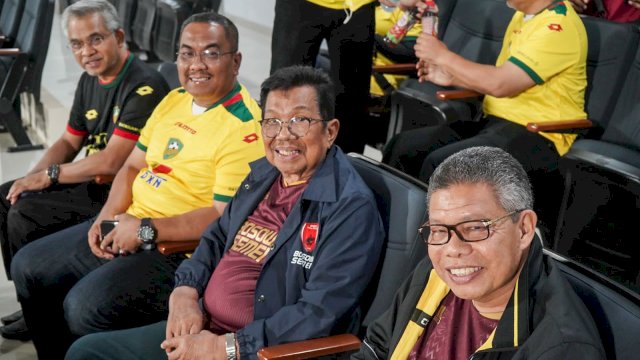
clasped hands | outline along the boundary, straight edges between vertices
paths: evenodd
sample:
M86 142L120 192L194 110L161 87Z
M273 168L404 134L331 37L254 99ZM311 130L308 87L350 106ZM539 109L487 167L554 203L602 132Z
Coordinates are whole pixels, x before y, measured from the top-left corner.
M90 228L88 234L88 241L93 254L100 258L111 259L118 255L124 255L136 252L141 244L141 241L137 235L141 220L131 215L125 213L112 216L106 215L101 212ZM102 238L100 225L103 220L115 220L119 221L116 227Z

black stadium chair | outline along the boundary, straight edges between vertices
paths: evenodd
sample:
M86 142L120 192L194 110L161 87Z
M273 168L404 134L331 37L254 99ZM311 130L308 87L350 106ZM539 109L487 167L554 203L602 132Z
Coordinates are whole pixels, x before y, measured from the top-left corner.
M427 217L426 198L426 185L392 168L358 154L349 154L351 162L374 193L387 235L378 268L362 298L361 306L364 316L358 336L363 338L367 327L390 306L396 291L413 270L417 263L426 256L426 246L417 233L417 228L425 222ZM336 344L331 344L329 353L359 349L358 337L351 335L337 335L336 338L345 340ZM278 352L278 346L259 351L259 357L269 358ZM329 349L324 348L305 354L307 358L317 358ZM299 359L306 358L297 354L290 359Z
M0 77L2 84L0 91L0 121L10 133L17 145L9 151L32 149L34 146L27 135L15 106L18 95L25 92L31 95L35 102L36 112L42 115L42 105L40 101L40 89L42 74L48 48L54 11L54 0L26 0L20 27L15 42L16 48L8 49L0 49L0 62L9 69L6 75Z
M640 101L640 50L638 50L630 70L625 73L626 80L622 89L615 91L619 98L608 120L604 133L600 139L581 139L576 141L570 150L560 161L560 165L565 175L565 189L553 249L600 272L640 294L640 245L636 239L636 228L635 223L640 217ZM638 43L629 47L638 49Z
M132 25L135 15L137 7L137 0L118 0L115 6L121 21L122 26L125 32L125 39L127 43L130 47L134 47L133 45L132 30Z
M17 34L25 2L24 0L5 0L2 5L2 9L0 15L0 46L4 48L12 46Z
M137 0L137 6L131 29L131 37L136 48L146 53L150 60L153 56L152 49L153 51L153 35L154 23L156 15L156 0Z
M446 28L441 27L441 39L447 45L449 49L469 60L485 64L494 64L500 51L507 26L514 13L503 0L456 0L453 9L448 20L445 12L441 15L442 21L446 23ZM431 83L420 83L415 79L408 79L402 83L398 89L391 95L391 112L387 140L399 132L428 125L432 125L461 118L468 118L473 116L477 110L477 103L470 103L463 101L448 102L444 103L436 99L436 91L444 89ZM451 0L442 2L447 6Z
M156 16L153 29L153 51L155 55L160 61L167 62L175 62L180 30L182 23L190 16L192 11L191 4L184 1L176 0L157 0L156 9Z

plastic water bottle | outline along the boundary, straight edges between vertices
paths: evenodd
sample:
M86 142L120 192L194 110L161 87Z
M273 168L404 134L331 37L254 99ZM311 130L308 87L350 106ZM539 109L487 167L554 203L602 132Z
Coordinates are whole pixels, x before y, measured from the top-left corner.
M438 33L438 23L439 25L437 5L435 4L433 0L426 0L425 3L427 5L427 9L423 12L422 21L422 25L423 33L429 34L437 37Z
M396 6L389 6L381 3L380 5L383 10L390 13L396 10ZM395 5L400 1L398 0L387 0Z
M394 26L389 29L384 39L384 42L391 47L394 47L398 45L406 35L411 28L419 19L418 17L419 11L417 7L414 7L404 12Z

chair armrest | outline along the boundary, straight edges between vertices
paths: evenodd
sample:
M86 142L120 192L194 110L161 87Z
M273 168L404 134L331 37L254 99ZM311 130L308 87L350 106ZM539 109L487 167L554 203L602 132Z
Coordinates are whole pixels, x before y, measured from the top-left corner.
M268 347L261 349L258 353L259 360L287 360L315 358L331 354L348 351L358 350L361 344L360 339L351 334L343 334L328 337L302 341Z
M472 90L460 89L462 90L445 90L437 91L436 96L438 100L444 101L460 99L464 99L478 97L483 96L483 94L477 92Z
M586 119L578 119L580 120L558 121L539 123L532 122L527 124L528 131L536 133L539 132L564 132L561 130L588 129L593 127L593 121Z
M20 54L21 54L21 50L18 48L9 48L5 49L0 49L0 56L16 56Z
M189 240L187 241L172 241L160 242L157 244L158 250L161 254L166 255L177 253L186 253L193 252L198 245L200 241L198 240Z
M403 64L377 65L372 66L372 70L375 72L387 74L402 75L413 75L417 73L416 64L414 63L405 63Z
M95 175L94 181L98 184L105 184L112 183L115 177L115 175L97 175L96 177Z

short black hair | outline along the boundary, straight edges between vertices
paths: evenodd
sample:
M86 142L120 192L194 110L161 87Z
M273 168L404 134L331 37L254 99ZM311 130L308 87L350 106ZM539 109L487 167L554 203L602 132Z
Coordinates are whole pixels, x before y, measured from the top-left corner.
M239 34L236 25L226 17L214 12L205 12L201 13L197 13L192 15L183 22L180 32L181 35L188 24L195 23L210 23L219 25L224 28L225 36L232 48L234 52L238 51L239 41Z
M323 120L332 120L335 116L335 96L334 87L328 75L323 71L307 66L296 65L279 69L262 83L260 95L260 105L264 114L267 97L270 92L276 90L288 90L299 87L310 86L314 88L316 92L316 98L318 107Z

